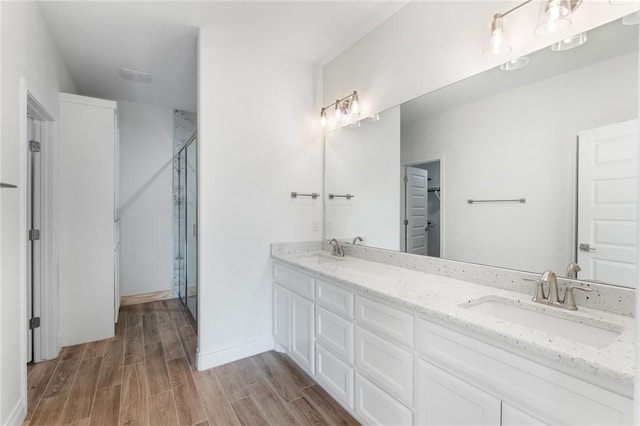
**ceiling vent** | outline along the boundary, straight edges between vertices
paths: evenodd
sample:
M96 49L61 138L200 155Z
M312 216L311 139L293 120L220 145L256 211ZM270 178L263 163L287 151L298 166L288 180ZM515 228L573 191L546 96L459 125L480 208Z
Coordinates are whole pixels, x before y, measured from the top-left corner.
M125 68L120 68L119 71L120 76L125 79L141 83L150 83L152 80L151 74L144 72L136 70Z

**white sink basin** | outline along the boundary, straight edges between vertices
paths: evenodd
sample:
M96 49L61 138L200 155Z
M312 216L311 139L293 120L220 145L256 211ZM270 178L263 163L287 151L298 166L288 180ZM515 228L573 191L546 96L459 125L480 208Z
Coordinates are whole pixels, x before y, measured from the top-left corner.
M598 348L606 347L615 341L625 329L623 327L597 320L573 315L567 311L562 311L558 308L540 305L540 307L522 304L512 300L497 297L477 299L461 306L474 311L503 320L541 331L580 343Z
M345 260L345 258L326 254L318 253L320 254L315 254L303 257L305 261L309 261L311 263L322 264L327 263L340 262Z

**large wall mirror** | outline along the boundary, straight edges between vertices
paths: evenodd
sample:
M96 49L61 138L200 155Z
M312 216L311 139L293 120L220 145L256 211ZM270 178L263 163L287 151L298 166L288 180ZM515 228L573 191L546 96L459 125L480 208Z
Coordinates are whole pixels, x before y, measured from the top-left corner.
M638 39L638 27L618 20L586 32L586 43L567 50L543 49L528 56L528 65L515 70L492 69L325 135L325 237L351 242L358 235L368 246L533 272L551 269L564 276L570 263L578 263L577 278L633 287L637 274Z

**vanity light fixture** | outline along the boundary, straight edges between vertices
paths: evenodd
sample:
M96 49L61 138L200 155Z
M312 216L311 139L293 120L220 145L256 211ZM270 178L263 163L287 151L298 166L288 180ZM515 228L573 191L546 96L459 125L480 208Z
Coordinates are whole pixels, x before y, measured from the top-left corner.
M542 0L537 24L533 33L538 36L545 36L555 34L566 30L571 24L570 15L579 7L583 0ZM489 37L484 46L483 51L483 56L487 59L503 57L511 53L512 49L504 17L522 7L532 2L534 0L526 0L511 9L503 13L498 13L494 14L490 28Z
M321 108L321 124L324 128L327 124L327 110L333 107L335 112L335 122L338 123L344 118L354 115L359 116L359 99L357 91L355 91L344 98L336 100L333 104Z
M551 51L564 51L572 49L580 46L587 42L587 33L583 32L570 37L566 39L560 41L551 45Z
M529 64L529 58L525 56L524 56L509 61L505 63L503 63L500 67L501 70L506 71L511 71L523 68L524 67Z

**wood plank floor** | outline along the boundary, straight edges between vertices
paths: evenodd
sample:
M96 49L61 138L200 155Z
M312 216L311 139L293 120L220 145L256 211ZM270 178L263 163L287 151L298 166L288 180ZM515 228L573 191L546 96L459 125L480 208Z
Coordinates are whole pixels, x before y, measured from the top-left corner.
M121 307L115 338L63 348L57 359L28 365L28 413L23 425L178 425L182 426L201 425L358 425L351 416L285 355L268 352L202 372L195 371L196 332L185 310L179 300L175 299Z

